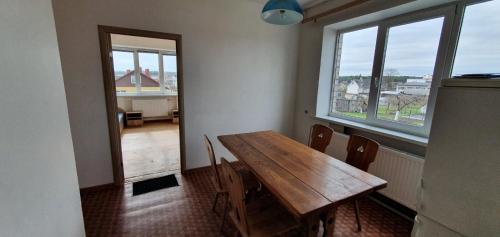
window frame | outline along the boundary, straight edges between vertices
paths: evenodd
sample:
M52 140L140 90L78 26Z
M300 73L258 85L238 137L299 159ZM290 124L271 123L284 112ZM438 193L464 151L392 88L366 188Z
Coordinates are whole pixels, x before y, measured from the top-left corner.
M134 61L134 70L136 81L135 85L136 87L136 93L121 92L115 91L118 97L137 96L165 96L178 95L178 92L174 94L166 92L165 87L165 83L163 59L163 55L174 56L178 57L175 51L166 50L162 50L142 48L136 48L128 47L116 46L112 48L112 52L114 51L129 52L133 53ZM141 90L141 85L139 53L153 53L158 54L159 75L160 91L145 92ZM113 75L114 73L114 67L113 69Z
M446 78L450 76L451 70L446 63L449 57L447 52L456 48L447 47L451 44L451 38L455 25L458 4L452 4L408 13L382 20L336 30L332 73L328 116L365 124L386 129L424 137L428 137L432 120L437 90L440 84L441 78ZM443 21L436 59L434 66L433 78L428 99L427 109L423 126L414 126L376 118L377 109L380 90L380 86L385 58L389 28L438 18L443 17ZM339 39L342 34L378 26L372 70L372 75L368 100L367 115L366 119L356 118L333 112L335 77L339 68L337 65L339 48L341 43Z
M465 15L465 11L468 6L479 4L495 0L462 0L456 3L455 21L453 25L451 39L447 49L451 52L447 57L445 62L445 68L450 78L451 77L455 61L455 58L461 34L462 27Z
M163 78L162 83L162 93L169 95L172 95L168 93L165 86L167 81L165 75L164 62L165 56L173 56L177 59L177 57L176 53L173 51L163 51L163 53L159 55L161 63L160 67L162 78ZM178 89L178 85L177 76L176 77L176 93L177 93ZM177 67L177 60L176 60L175 61Z
M374 27L379 27L378 22L371 22L373 23L364 24L337 30L335 37L335 44L333 64L332 78L331 80L330 99L329 116L335 117L348 120L359 122L366 122L368 119L368 108L367 111L367 119L362 119L341 114L342 113L333 113L333 106L335 89L334 84L335 86L335 76L340 67L336 67L341 51L339 50L341 41L340 40L340 36L343 34L366 29ZM373 67L375 64L376 52L377 44L375 44L375 49L373 62L372 67L372 79L370 83L370 93L372 89L373 73ZM378 31L376 38L378 42ZM371 96L369 95L369 101Z

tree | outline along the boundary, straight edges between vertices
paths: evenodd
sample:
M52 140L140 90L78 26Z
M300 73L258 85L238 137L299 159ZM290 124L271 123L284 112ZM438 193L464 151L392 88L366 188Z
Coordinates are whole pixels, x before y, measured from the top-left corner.
M396 77L400 74L398 70L393 68L387 68L386 70L385 68L383 75L383 79L382 84L383 82L382 88L385 88L385 90L393 90L396 88L393 88L394 82Z
M368 103L368 97L363 96L362 98L361 96L361 102L360 109L361 111L359 112L364 113L362 112L367 111Z
M420 96L407 94L403 92L401 92L391 97L389 103L395 105L396 107L396 112L394 116L394 121L399 121L400 113L404 108L412 104L420 104L425 102L425 96Z

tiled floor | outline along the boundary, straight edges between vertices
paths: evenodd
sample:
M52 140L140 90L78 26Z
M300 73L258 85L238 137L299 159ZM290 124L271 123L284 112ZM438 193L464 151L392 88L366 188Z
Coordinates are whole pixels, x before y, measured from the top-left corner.
M127 181L132 182L162 175L180 172L180 154L179 131L179 125L163 121L158 122L147 122L141 127L125 128L122 137L122 150L124 170L124 174Z
M219 232L221 217L211 211L211 206L214 196L214 188L209 180L210 172L209 168L182 175L176 174L180 186L161 190L133 197L131 184L127 184L123 190L108 190L82 194L82 201L87 237L149 237L172 236L208 237L213 236L222 236ZM363 232L356 232L355 216L351 205L339 207L337 214L335 237L362 236L410 236L412 223L391 212L368 199L362 199L360 203L361 215L361 220L363 228ZM229 227L225 229L226 236L233 236L234 228ZM222 212L222 202L219 202L218 212Z

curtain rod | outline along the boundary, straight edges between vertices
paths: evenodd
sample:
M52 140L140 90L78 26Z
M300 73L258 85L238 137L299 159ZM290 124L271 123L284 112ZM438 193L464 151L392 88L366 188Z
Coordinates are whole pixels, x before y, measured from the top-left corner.
M306 18L302 21L302 24L309 23L307 22L315 21L319 18L322 18L333 14L350 8L355 7L362 4L366 2L368 2L371 0L355 0L355 1L347 3L338 7L331 9L321 13L319 13L313 16Z

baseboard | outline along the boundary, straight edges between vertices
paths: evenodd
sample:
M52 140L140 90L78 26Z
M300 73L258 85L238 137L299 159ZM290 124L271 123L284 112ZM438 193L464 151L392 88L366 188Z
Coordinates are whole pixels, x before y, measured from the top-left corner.
M105 190L112 189L121 188L113 183L109 183L107 184L106 184L95 186L84 188L80 189L80 195L96 192Z
M144 117L143 120L145 122L150 122L167 121L171 121L174 119L170 116L162 116L160 117Z

